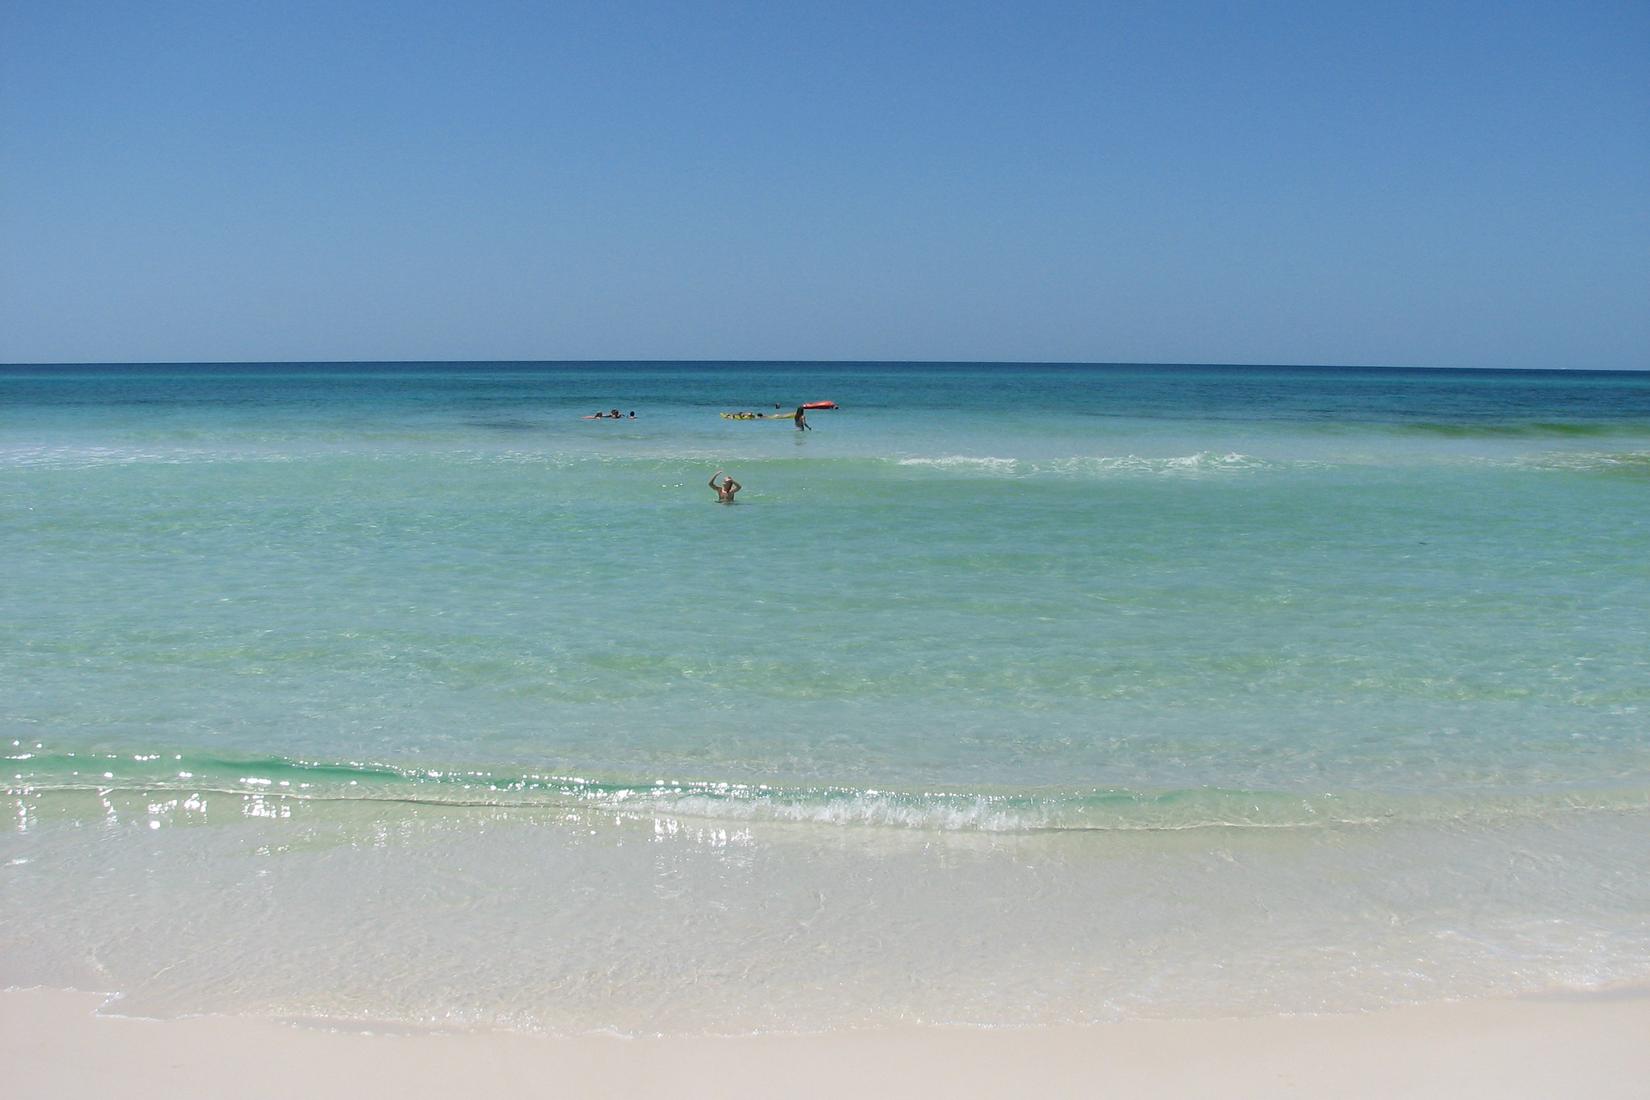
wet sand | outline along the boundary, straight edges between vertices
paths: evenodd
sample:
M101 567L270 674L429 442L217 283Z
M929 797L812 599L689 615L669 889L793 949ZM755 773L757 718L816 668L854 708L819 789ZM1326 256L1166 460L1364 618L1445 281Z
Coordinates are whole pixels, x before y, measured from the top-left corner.
M257 1097L394 1095L409 1100L490 1093L536 1096L615 1097L1064 1096L1195 1097L1535 1097L1640 1098L1650 1095L1650 990L1625 990L1613 993L1440 1004L1355 1015L1137 1022L1030 1030L919 1028L797 1036L623 1038L603 1036L555 1038L507 1034L340 1030L297 1022L218 1017L157 1021L97 1014L105 999L92 994L13 990L0 994L0 1063L8 1097Z

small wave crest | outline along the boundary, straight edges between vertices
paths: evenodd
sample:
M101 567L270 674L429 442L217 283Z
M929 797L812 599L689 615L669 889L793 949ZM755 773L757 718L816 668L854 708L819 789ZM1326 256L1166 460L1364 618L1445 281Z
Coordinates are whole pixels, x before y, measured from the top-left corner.
M624 815L670 815L726 821L884 827L950 832L1169 831L1215 828L1286 829L1530 812L1650 808L1645 791L1557 798L1509 797L1493 805L1456 799L1395 799L1367 793L1306 795L1298 792L1234 790L1206 787L1159 791L1089 788L988 791L938 790L673 779L598 779L568 774L462 769L412 768L369 762L315 762L275 757L237 760L179 754L40 753L18 747L7 757L6 795L26 799L90 792L102 799L119 792L140 800L173 797L177 805L204 811L205 795L236 796L256 801L261 811L270 802L382 802L531 811L594 810Z
M1593 472L1631 477L1650 477L1650 451L1624 451L1618 452L1578 451L1546 453L1522 460L1518 465L1529 469L1568 472Z
M999 474L1014 475L1021 472L1022 464L1019 460L1010 458L949 455L937 457L903 457L896 460L898 466L925 468L950 471L973 471Z
M295 456L281 451L246 448L212 448L193 446L124 447L76 445L15 445L0 449L0 468L9 467L50 470L76 470L136 466L182 466L226 461L247 462L291 462Z
M1130 454L1118 456L1072 456L1037 460L957 455L933 457L908 456L896 459L898 466L956 473L1014 477L1034 476L1085 477L1114 475L1179 476L1246 472L1269 468L1277 465L1257 457L1235 452L1202 451L1182 456L1153 457Z
M1082 457L1054 460L1042 465L1051 473L1078 475L1116 473L1159 475L1189 475L1231 473L1260 470L1276 465L1260 458L1235 452L1201 451L1190 455L1159 458L1130 455L1118 457Z

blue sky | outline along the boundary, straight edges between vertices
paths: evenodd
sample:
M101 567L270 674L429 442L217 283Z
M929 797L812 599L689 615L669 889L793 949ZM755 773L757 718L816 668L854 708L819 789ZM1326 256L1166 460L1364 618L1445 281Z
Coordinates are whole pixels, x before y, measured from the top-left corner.
M0 0L0 361L739 358L1328 363L1650 369L1650 4L701 3L94 3Z

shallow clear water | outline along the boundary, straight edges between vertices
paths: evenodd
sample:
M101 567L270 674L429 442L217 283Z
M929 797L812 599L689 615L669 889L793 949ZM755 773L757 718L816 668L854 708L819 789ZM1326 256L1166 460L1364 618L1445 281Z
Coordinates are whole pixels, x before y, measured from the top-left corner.
M570 1030L752 1030L918 1019L993 1023L1337 1007L1650 978L1650 374L985 365L609 364L0 368L0 720L16 826L0 839L0 979L119 989L154 1013L228 1010ZM815 431L715 415L826 398L843 407L809 415ZM720 465L745 485L736 507L718 507L704 481ZM580 420L617 405L636 421Z

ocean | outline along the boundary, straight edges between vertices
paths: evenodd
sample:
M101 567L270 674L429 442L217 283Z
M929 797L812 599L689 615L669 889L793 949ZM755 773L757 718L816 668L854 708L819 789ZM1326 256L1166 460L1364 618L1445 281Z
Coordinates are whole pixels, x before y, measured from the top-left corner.
M0 984L118 992L110 1011L149 1016L232 1013L354 1024L639 1035L797 1032L921 1023L1016 1027L1133 1018L1356 1011L1398 1004L1650 981L1650 373L1220 367L745 362L0 366L0 728L9 823L0 834ZM721 411L788 411L804 401L836 401L807 421L723 419ZM743 484L735 506L718 506L707 481L720 467ZM635 419L583 419L615 406Z

